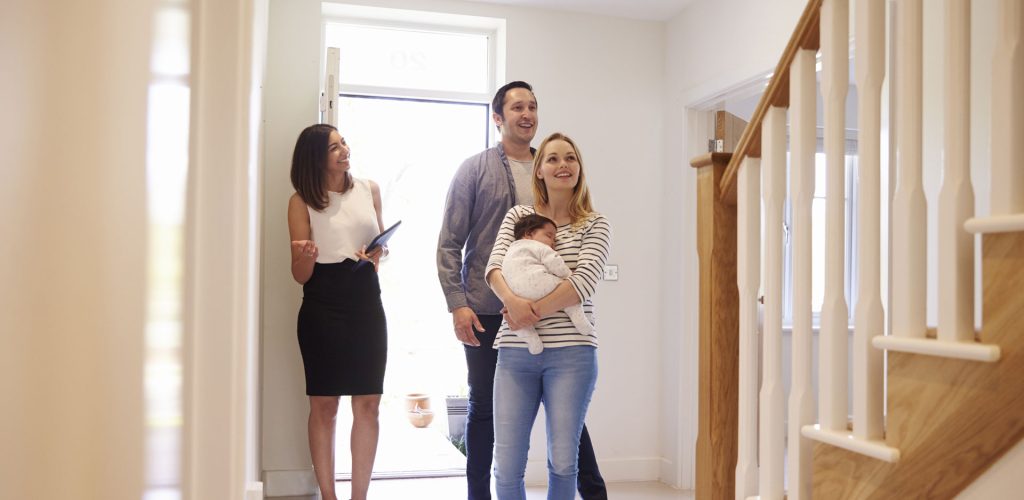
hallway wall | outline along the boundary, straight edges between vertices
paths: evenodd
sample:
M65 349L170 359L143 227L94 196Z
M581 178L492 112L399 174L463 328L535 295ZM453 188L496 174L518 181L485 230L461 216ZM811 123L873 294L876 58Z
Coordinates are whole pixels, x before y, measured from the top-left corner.
M619 265L620 280L603 283L598 296L601 375L587 421L604 471L610 480L657 480L666 460L658 430L662 409L660 357L665 341L655 299L663 274L656 264L663 235L661 192L663 156L663 24L543 10L485 5L454 1L363 1L351 2L380 7L405 8L507 19L506 79L524 79L535 86L541 108L537 140L554 131L564 131L579 142L596 208L611 219L615 233L610 263ZM301 291L289 276L285 206L292 191L287 176L294 139L302 128L317 120L320 2L309 0L275 0L271 2L265 114L266 120L263 285L263 469L272 477L298 478L299 488L309 488L310 468L305 433L307 405L303 392L301 362L295 340L295 318ZM534 429L527 480L544 481L543 421ZM451 331L432 332L439 342L455 342Z
M0 499L59 498L138 500L144 487L144 436L143 363L146 285L146 113L152 26L154 11L153 2L110 0L102 10L80 1L5 2L0 20L0 110L0 212L0 385L4 408L0 413Z

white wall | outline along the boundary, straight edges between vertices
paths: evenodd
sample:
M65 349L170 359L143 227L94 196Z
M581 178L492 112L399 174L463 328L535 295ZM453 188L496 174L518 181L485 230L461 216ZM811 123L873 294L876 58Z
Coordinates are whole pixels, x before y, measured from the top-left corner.
M145 487L146 436L144 387L147 280L146 143L147 92L155 3L124 0L105 2L102 8L71 0L5 3L0 21L0 104L4 117L0 124L0 235L0 394L4 394L0 425L0 498L62 498L132 500L141 498Z
M308 404L304 392L303 373L295 334L295 319L300 301L300 290L290 276L285 202L291 191L288 172L294 142L302 128L318 120L319 30L320 1L312 0L273 0L269 4L266 76L264 92L264 133L262 287L262 432L262 470L267 471L305 470L310 474L300 475L298 489L283 491L293 494L311 493L312 481L305 426ZM275 495L275 478L268 474L265 478L265 494Z
M506 79L523 79L534 85L540 108L539 138L553 131L564 131L578 140L597 209L609 216L615 231L611 262L620 266L620 280L603 284L596 299L600 312L600 376L587 422L603 469L608 480L657 480L664 460L675 460L664 452L658 421L662 416L662 402L664 336L657 297L665 271L658 266L661 244L664 224L662 167L664 163L663 106L664 24L540 10L444 1L354 1L359 4L501 18L507 19ZM309 471L309 461L305 433L307 405L303 392L301 361L295 341L295 317L301 292L288 273L285 204L292 190L287 178L290 154L299 130L316 120L319 66L319 2L311 0L271 0L265 97L266 143L263 292L263 470L268 471ZM528 480L544 480L543 426L535 427ZM454 342L450 331L434 332L439 342ZM268 494L273 489L272 472L268 477Z
M957 500L982 500L1019 498L1024 482L1024 441L1018 443L1004 454L1002 458L988 469L975 481L957 495Z

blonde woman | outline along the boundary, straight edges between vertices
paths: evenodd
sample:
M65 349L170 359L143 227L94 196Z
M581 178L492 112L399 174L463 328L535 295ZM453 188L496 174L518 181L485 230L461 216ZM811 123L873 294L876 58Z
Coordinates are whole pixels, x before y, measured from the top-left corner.
M549 473L548 499L574 499L577 480L579 446L586 413L597 378L597 331L582 334L563 310L568 306L581 305L589 321L594 323L592 298L608 257L612 230L605 217L593 210L579 151L572 138L557 132L543 140L534 159L533 177L534 205L516 205L508 211L499 230L485 273L489 285L505 306L506 314L494 344L499 351L494 386L495 464L496 487L499 500L525 500L524 477L531 430L540 404L545 406ZM507 248L514 241L513 228L519 219L533 213L545 216L556 223L556 249L572 272L553 292L535 302L512 294L500 271ZM531 356L524 341L511 332L531 325L539 333L544 349L540 354Z

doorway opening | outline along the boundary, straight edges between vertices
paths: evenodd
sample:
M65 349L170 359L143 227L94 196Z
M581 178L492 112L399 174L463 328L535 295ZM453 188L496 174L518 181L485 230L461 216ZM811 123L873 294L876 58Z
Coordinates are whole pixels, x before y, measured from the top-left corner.
M325 61L324 90L337 83L336 125L352 150L351 174L374 181L380 186L385 227L401 220L402 225L389 242L390 253L381 263L379 274L388 327L388 362L380 411L380 438L372 477L376 479L465 475L465 458L459 447L465 415L457 411L449 418L445 398L467 394L464 347L455 339L446 303L437 278L436 249L449 183L463 161L491 145L490 100L495 78L498 31L492 26L426 25L385 19L394 9L362 10L347 17L327 17L324 23L324 55L337 54L337 65ZM352 417L345 397L338 415L336 439L336 478L349 480L351 467L349 448ZM379 12L383 18L370 19Z
M389 242L390 254L381 262L379 278L388 319L388 364L380 413L381 431L373 477L420 477L464 474L465 458L456 448L459 429L449 429L444 397L465 393L466 368L462 346L453 337L450 316L436 276L436 248L449 182L463 160L486 147L489 133L488 104L344 94L339 98L339 125L352 151L352 172L355 177L372 179L380 185L385 226L401 220L402 226ZM351 413L339 412L337 449L348 450ZM347 478L350 470L347 454L337 453L338 478ZM410 398L409 394L421 394L430 399Z

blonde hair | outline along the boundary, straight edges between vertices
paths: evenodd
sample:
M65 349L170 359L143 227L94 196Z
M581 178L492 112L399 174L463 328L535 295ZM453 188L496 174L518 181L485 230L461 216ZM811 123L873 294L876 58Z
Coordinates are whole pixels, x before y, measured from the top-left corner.
M551 141L559 140L564 141L571 146L576 156L579 167L578 181L573 189L573 194L569 202L569 215L574 229L578 229L594 211L585 177L583 161L577 146L571 138L561 132L555 132L544 139L539 146L534 158L533 175L533 192L535 201L546 206L550 204L545 181L537 175L543 163L544 150Z

